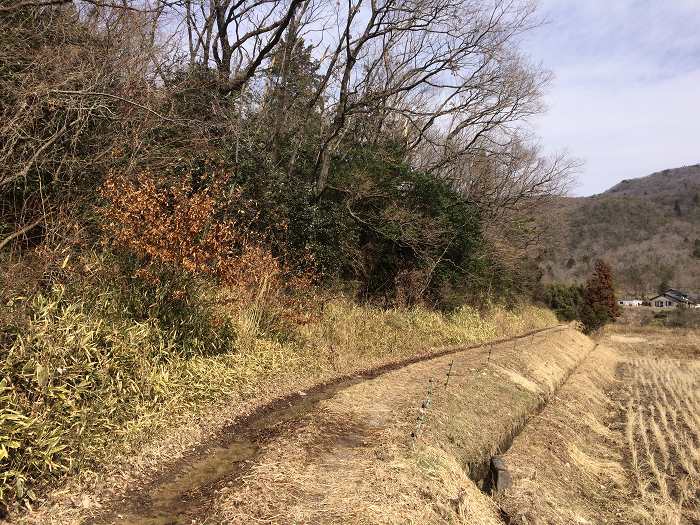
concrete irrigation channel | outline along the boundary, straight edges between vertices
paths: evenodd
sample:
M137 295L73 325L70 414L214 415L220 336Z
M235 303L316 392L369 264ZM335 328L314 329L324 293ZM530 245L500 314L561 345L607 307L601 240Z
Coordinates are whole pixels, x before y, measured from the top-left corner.
M236 523L444 523L446 519L466 523L502 523L496 503L480 490L488 481L491 458L504 452L529 418L540 411L565 380L596 346L591 340L570 327L561 326L482 346L449 350L438 356L394 364L359 376L348 377L278 401L231 425L212 443L196 451L177 466L129 493L86 523L162 524Z

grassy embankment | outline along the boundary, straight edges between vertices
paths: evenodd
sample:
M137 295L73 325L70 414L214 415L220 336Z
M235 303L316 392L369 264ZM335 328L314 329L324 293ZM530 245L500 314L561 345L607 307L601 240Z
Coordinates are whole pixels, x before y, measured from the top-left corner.
M234 417L245 408L335 377L401 359L439 346L482 342L556 324L551 312L526 305L510 311L496 305L481 312L465 306L448 315L423 308L387 309L358 305L340 297L315 306L318 311L307 324L278 323L260 300L239 307L217 306L202 314L196 310L179 312L180 324L165 324L154 318L134 319L129 307L114 289L96 290L87 286L79 290L56 287L28 302L19 296L13 304L23 304L25 319L21 322L9 315L3 317L0 395L0 495L11 504L33 502L57 479L80 472L88 480L92 471L106 472L120 468L153 444L148 454L158 456L159 446L172 446L165 455L171 458L202 435L201 427L212 413L217 420ZM177 426L179 430L174 444L164 439Z
M552 396L566 378L594 347L593 341L572 329L564 329L418 363L352 386L319 403L315 410L266 442L242 484L224 487L205 508L209 515L194 516L199 520L207 517L218 523L348 523L367 524L390 523L495 525L502 523L495 503L471 481L485 475L490 458L502 450L544 401Z
M635 323L636 315L625 315L622 324L606 329L605 345L598 348L584 366L576 372L538 419L521 434L505 458L513 470L514 486L499 502L515 522L540 519L548 523L592 523L598 520L623 524L660 525L694 523L700 518L700 475L699 378L700 335L696 330L663 328Z

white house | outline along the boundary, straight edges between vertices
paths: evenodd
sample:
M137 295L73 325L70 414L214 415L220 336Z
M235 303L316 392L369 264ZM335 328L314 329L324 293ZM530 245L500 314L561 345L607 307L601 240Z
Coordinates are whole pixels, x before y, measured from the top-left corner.
M663 293L649 300L652 307L659 308L692 307L690 308L698 307L698 304L693 300L689 298L688 294L672 289L670 289Z
M632 299L619 299L618 302L619 305L625 307L635 307L644 305L642 300Z

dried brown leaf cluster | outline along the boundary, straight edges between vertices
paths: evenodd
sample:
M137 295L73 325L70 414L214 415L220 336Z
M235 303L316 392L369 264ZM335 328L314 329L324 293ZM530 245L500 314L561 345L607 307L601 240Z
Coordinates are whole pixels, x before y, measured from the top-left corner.
M179 182L165 187L154 174L147 170L134 177L113 174L103 184L101 192L107 203L104 209L109 237L118 245L128 250L146 262L146 269L155 264L161 264L193 274L201 274L213 277L222 283L240 290L254 291L273 283L281 286L285 268L278 258L262 245L256 235L243 225L226 216L222 202L230 202L238 197L237 193L224 198L225 174L218 172L212 178L214 182L204 189L195 189L191 183Z

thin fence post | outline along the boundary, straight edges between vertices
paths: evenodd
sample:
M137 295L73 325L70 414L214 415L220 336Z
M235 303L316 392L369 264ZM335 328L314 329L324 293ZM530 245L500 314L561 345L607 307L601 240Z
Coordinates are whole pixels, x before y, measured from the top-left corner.
M431 404L432 400L433 386L433 380L434 379L430 378L428 384L428 390L426 398L422 403L416 421L416 427L411 436L415 442L417 439L425 419L426 413Z
M453 359L450 364L447 374L447 376L446 381L444 386L445 390L447 390L454 362L454 359Z

